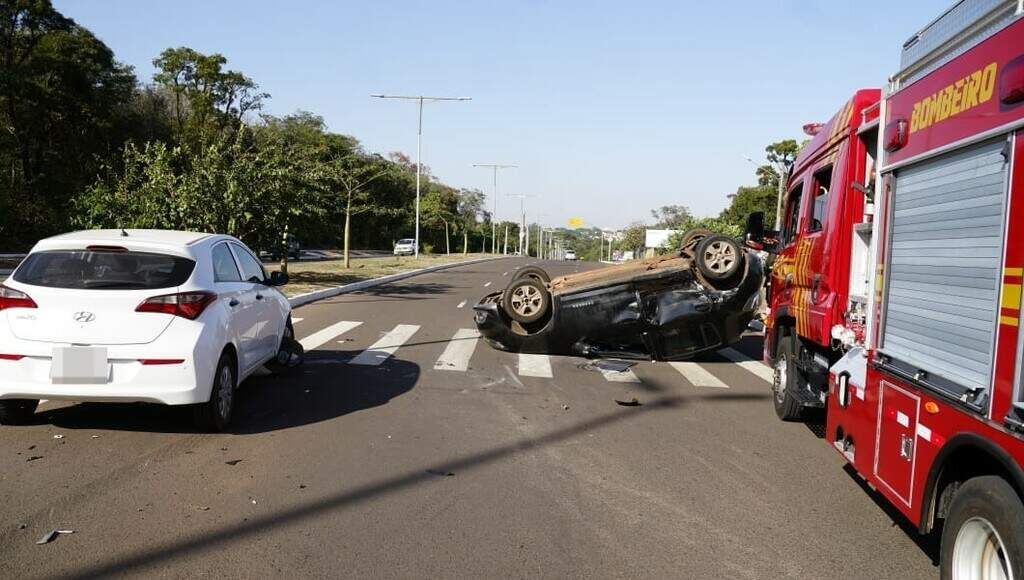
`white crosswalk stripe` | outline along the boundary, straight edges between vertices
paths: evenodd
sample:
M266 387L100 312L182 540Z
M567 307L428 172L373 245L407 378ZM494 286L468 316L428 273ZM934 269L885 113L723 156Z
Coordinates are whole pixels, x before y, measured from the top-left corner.
M774 379L774 373L771 368L759 361L754 360L734 349L730 348L719 350L720 355L750 372L767 382L771 383Z
M400 324L386 334L382 338L351 360L349 364L367 366L378 366L388 359L420 329L419 325Z
M730 388L726 384L695 362L671 362L670 365L681 374L689 382L696 387L721 388Z
M610 382L627 383L641 383L640 379L635 374L632 369L627 369L621 372L608 369L600 369L601 372L605 379Z
M316 332L304 338L299 341L302 345L305 351L312 351L333 339L361 325L363 322L345 321L341 321L326 328Z
M467 371L471 358L479 341L479 332L475 329L459 329L448 344L441 356L434 364L434 370L458 371L463 372Z
M553 375L549 356L541 354L530 354L520 353L518 356L518 372L521 376L545 378L553 378Z

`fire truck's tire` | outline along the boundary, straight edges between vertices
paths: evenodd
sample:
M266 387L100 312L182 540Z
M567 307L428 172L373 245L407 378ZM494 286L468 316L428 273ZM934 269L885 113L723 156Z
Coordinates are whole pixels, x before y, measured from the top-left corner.
M526 277L535 278L545 283L549 283L551 279L548 273L542 268L535 266L527 266L517 270L513 276L512 282L513 281Z
M772 388L773 405L778 418L784 421L798 421L802 419L803 413L803 406L792 395L793 390L798 388L800 376L796 362L798 354L798 344L797 337L792 333L780 336L778 354L773 362L774 377Z
M940 551L940 577L944 580L967 578L1024 578L1024 506L1012 486L999 476L980 476L968 480L956 491L943 527Z
M736 240L724 235L712 235L704 238L697 246L695 255L697 266L703 276L709 280L716 281L722 281L730 279L737 275L742 269L744 264L745 254Z
M524 277L512 282L504 292L502 298L502 306L507 315L514 320L522 324L532 324L544 319L549 313L551 306L551 297L546 285L539 280L529 277Z

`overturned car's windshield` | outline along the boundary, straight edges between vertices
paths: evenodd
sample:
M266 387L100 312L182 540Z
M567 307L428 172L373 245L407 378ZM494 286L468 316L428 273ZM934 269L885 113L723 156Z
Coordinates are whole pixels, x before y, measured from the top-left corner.
M152 253L123 251L56 250L30 254L16 271L13 277L17 282L30 285L55 288L78 289L154 289L177 287L189 279L196 262L182 257Z

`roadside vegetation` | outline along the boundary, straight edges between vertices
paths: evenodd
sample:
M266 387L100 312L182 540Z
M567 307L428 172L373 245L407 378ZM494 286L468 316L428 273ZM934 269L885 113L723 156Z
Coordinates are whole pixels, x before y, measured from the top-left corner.
M265 250L281 244L289 232L307 247L390 249L395 241L413 234L416 165L402 152L379 155L365 151L355 137L330 131L320 116L304 110L278 118L261 112L269 96L245 73L231 69L223 54L205 54L187 47L170 47L154 57L155 75L142 80L89 31L55 10L48 0L15 0L0 3L0 102L0 189L0 251L25 250L41 237L79 228L163 228L218 232L235 235L254 248ZM424 166L421 239L424 252L467 253L482 248L491 231L491 216L483 207L483 194L476 190L455 188L442 183ZM518 225L509 222L510 239L518 239Z
M400 151L383 155L366 151L355 137L329 130L321 116L305 110L279 117L263 113L263 105L272 97L244 72L232 69L225 55L202 53L188 47L171 47L154 56L155 75L142 80L91 32L55 10L48 0L0 1L0 128L0 252L24 251L42 237L81 228L157 228L208 231L235 235L257 250L274 250L293 234L304 247L374 249L391 249L396 240L413 236L416 164ZM645 228L688 229L697 226L737 236L749 211L765 210L767 224L774 220L778 167L795 158L798 143L787 139L766 147L768 164L756 169L757 186L739 188L719 216L696 218L685 205L671 205L655 209L648 223L634 223L616 236L612 250L642 250ZM491 248L492 219L480 190L448 186L423 166L421 249L423 253L466 254ZM595 260L607 255L608 243L599 230L558 228L553 232L563 248L575 249L580 259ZM501 221L496 227L498 248L513 251L519 240L519 223ZM536 247L538 228L530 227L531 249Z

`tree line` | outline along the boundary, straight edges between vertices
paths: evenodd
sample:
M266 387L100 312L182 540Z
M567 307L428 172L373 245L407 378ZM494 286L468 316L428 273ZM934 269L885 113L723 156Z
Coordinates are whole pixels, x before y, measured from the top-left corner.
M249 76L230 68L224 55L203 53L187 47L168 48L154 58L155 75L144 83L88 30L55 10L48 0L0 0L0 231L0 250L23 250L42 237L79 228L161 228L219 232L235 235L255 248L269 249L291 232L306 246L389 249L395 240L413 236L416 164L399 151L384 156L366 151L354 137L329 131L320 115L305 111L278 117L262 112L269 95ZM448 186L423 167L421 243L425 251L470 252L490 245L491 222L482 191ZM511 223L513 235L518 235L518 224Z

